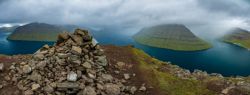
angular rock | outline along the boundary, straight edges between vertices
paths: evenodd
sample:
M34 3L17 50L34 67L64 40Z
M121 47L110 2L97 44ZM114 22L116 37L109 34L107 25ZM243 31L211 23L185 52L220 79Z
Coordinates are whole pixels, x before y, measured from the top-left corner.
M47 65L46 61L41 61L35 66L38 68L42 69Z
M38 89L39 87L40 89L40 85L38 84L32 84L32 89L33 91Z
M112 81L113 79L113 77L109 74L102 74L102 77L104 81Z
M88 30L78 29L76 29L74 33L74 34L84 36L84 35L88 35Z
M130 88L130 93L133 94L137 91L137 88L134 86Z
M72 71L68 73L67 78L68 81L72 81L73 82L77 80L77 74L74 72Z
M39 73L35 72L31 72L33 73L27 78L33 81L38 82L40 81L42 77Z
M34 95L34 92L31 90L26 90L24 93L24 95Z
M97 94L94 88L89 86L85 87L85 89L81 92L77 94L79 95L97 95Z
M84 68L89 69L91 68L91 64L88 62L84 62L82 65Z
M74 42L78 44L76 45L82 45L83 44L83 40L81 36L75 35L73 35L71 36Z
M99 65L104 66L106 66L107 65L107 61L106 56L99 56L97 59Z
M54 88L49 85L47 85L43 88L45 92L50 93L54 92Z
M34 57L36 60L40 60L44 59L45 56L43 54L39 53L38 53L34 55Z
M57 82L56 87L61 90L70 89L79 89L79 84L78 83L70 82L66 82L62 83L58 83Z
M58 53L57 56L62 59L69 57L68 56L68 54L60 53Z
M76 46L72 46L72 50L74 53L81 54L82 53L82 49L81 48Z
M127 80L128 79L130 79L130 75L128 74L124 74L124 78Z
M0 63L0 71L3 71L4 69L4 64L2 63Z
M32 68L28 65L24 65L22 68L23 73L27 73L26 74L31 72L32 70Z
M58 36L57 44L61 43L66 40L69 39L69 34L66 32L62 32L64 33L60 33Z
M120 89L119 85L113 84L111 83L106 84L104 86L105 92L109 95L120 95Z

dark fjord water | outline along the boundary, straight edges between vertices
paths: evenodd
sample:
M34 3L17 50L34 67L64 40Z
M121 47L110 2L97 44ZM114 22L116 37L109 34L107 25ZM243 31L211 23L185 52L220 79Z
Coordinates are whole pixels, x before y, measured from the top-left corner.
M214 47L208 50L203 51L191 52L183 52L157 48L147 46L139 44L133 41L131 37L124 35L120 34L104 35L95 35L94 33L95 38L102 44L106 44L125 45L133 44L134 46L143 50L149 54L150 55L158 59L165 61L170 61L171 63L190 70L193 71L194 69L198 69L206 71L209 73L220 73L225 76L234 76L238 75L242 76L246 76L250 75L250 52L245 49L232 45L216 41L213 42ZM0 54L26 54L33 53L39 48L45 44L49 44L51 45L54 43L48 42L37 42L15 41L7 41L6 38L8 34L4 33L0 33Z

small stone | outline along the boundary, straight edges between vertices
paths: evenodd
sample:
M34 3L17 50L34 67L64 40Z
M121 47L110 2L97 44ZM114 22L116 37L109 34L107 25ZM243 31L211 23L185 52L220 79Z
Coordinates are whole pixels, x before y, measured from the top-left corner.
M36 60L40 60L44 59L45 56L43 54L39 53L38 53L34 55L34 57Z
M63 53L59 53L57 54L59 58L63 59L68 57L68 55Z
M98 44L97 40L93 38L92 41L92 45L95 46Z
M79 79L82 75L82 71L78 70L77 71L77 76Z
M113 79L113 77L109 74L102 74L102 77L104 81L112 81Z
M26 65L28 63L24 62L21 62L20 65Z
M72 46L72 51L77 53L80 54L82 53L82 49L81 48L76 46Z
M0 63L0 71L3 71L4 69L4 64L2 63Z
M62 32L64 33L60 33L58 36L58 40L65 40L69 39L69 34L67 32Z
M146 91L146 87L143 85L138 89L141 91Z
M46 66L46 63L47 65L46 61L41 61L35 66L42 69Z
M67 80L70 81L74 82L75 81L77 80L77 74L75 72L71 71L67 76Z
M78 29L76 29L74 33L75 34L83 36L88 34L88 30Z
M130 79L130 75L128 74L124 74L124 78L127 80L128 79Z
M35 93L31 90L26 90L24 93L24 95L33 95Z
M136 92L137 88L134 86L130 88L130 93L133 94Z
M0 89L4 88L3 87L3 85L0 85Z
M82 65L84 68L89 69L91 68L91 64L88 62L84 62Z
M24 65L22 69L23 73L27 73L26 74L31 72L32 70L32 68L28 65Z
M121 72L119 71L116 70L115 72L114 70L115 74L119 74Z
M105 84L104 88L105 86L105 92L106 90L107 95L120 95L120 87L118 85L110 83L106 84Z
M103 90L104 88L101 84L97 83L97 89Z
M133 77L137 76L135 75L137 74L133 73Z
M77 94L80 95L97 95L97 94L94 88L89 86L85 87L85 89L79 93Z
M82 37L77 35L72 35L71 37L75 43L79 44L77 45L82 45L83 41Z
M46 44L41 48L48 49L51 47L47 44Z
M36 82L40 81L42 77L39 73L35 72L31 72L33 73L27 78L29 79Z
M65 82L63 83L57 83L56 86L58 89L79 89L79 84L74 82Z
M40 89L40 85L38 84L32 84L32 89L33 91L38 89L39 87Z
M228 87L222 90L221 93L227 95L228 95L228 92L232 89L236 87L233 86L229 86L231 87Z
M95 79L96 77L96 76L90 73L88 73L88 77L92 79Z
M49 93L54 92L54 88L49 85L47 85L44 87L44 91Z
M106 66L108 63L106 57L107 56L99 56L97 60L99 65L104 66Z
M125 65L125 63L123 62L117 62L117 67L120 68L124 67Z

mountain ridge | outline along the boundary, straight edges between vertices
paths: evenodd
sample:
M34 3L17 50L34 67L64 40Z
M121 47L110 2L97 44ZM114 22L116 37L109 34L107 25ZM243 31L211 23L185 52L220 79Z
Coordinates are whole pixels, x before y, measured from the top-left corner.
M133 36L136 42L146 45L155 47L168 49L180 51L191 51L204 50L208 49L212 47L209 43L204 41L200 38L199 38L195 35L185 26L181 24L162 24L164 25L159 25L150 27L148 28L144 28L139 32Z

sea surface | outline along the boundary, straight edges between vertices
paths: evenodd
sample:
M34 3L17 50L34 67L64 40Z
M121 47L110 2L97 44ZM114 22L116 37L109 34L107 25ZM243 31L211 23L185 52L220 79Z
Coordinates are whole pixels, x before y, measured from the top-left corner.
M130 35L117 34L107 35L102 35L94 34L94 36L100 44L113 44L121 46L126 45L134 45L134 46L143 50L151 56L161 60L170 62L183 68L188 69L192 71L195 69L206 71L209 73L219 73L225 76L249 76L250 74L250 51L247 50L237 46L221 42L217 40L216 40L212 42L214 47L210 49L204 51L188 52L174 51L166 49L156 48L139 44L139 43L134 42ZM10 55L17 54L28 54L33 53L38 49L45 44L53 45L53 42L44 42L22 41L10 41L6 40L6 37L10 34L8 33L0 33L0 54L6 54Z

